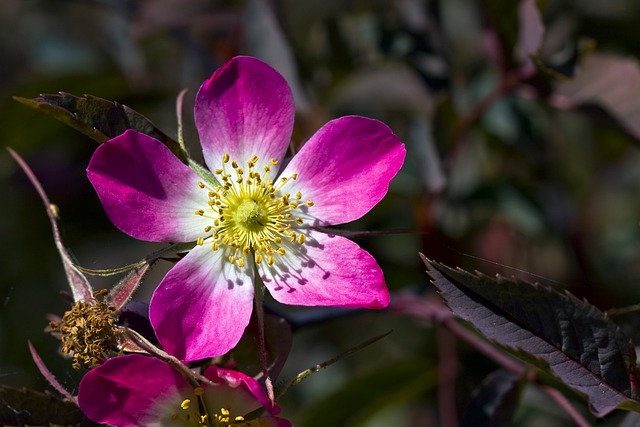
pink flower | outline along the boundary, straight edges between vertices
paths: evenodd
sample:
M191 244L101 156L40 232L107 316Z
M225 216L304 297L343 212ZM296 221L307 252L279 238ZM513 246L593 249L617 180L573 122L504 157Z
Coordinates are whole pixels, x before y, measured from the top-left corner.
M131 130L102 144L96 151L88 167L88 175L109 217L119 229L138 239L157 242L194 242L194 248L171 269L155 291L150 304L150 319L161 343L168 352L188 361L224 354L236 345L249 321L257 274L275 299L284 304L380 309L389 305L389 295L381 270L371 255L347 238L322 233L312 227L344 223L360 218L385 196L390 182L403 164L405 147L386 125L376 120L351 115L331 121L319 129L283 169L283 159L291 138L295 113L291 92L283 77L265 63L250 57L236 57L227 62L202 85L196 97L195 118L205 161L212 173L210 177L200 176L184 164L160 141Z
M181 374L161 360L146 356L132 354L109 359L103 364L87 373L80 382L78 400L80 408L94 422L108 424L120 427L213 426L238 426L291 427L291 422L274 416L245 420L244 415L264 407L272 416L278 414L281 408L272 405L256 380L239 372L211 366L203 373L213 384L203 383L194 388Z

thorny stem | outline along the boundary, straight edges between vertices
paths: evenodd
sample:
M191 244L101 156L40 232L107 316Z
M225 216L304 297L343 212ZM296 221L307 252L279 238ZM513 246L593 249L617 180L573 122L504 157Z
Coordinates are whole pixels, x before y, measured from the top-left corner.
M261 281L256 281L254 295L255 310L258 327L258 347L262 372L265 380L265 384L267 395L272 405L275 405L275 395L273 385L269 375L267 365L265 332L264 311L264 287Z

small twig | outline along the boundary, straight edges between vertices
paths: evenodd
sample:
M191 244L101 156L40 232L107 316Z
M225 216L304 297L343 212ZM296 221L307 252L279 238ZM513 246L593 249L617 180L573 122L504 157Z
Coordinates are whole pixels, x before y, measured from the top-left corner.
M578 426L583 427L591 427L591 424L574 408L566 397L559 391L551 386L545 385L540 384L540 387L562 407L569 415Z

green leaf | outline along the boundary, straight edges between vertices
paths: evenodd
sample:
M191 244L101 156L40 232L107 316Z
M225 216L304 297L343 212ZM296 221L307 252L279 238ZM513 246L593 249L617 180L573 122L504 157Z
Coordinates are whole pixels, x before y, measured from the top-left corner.
M474 392L473 396L459 422L459 427L507 427L512 425L512 416L516 408L519 398L521 389L518 376L508 371L500 369L490 373Z
M99 426L87 418L74 403L46 393L0 385L0 425L7 426L18 426L45 427L58 426L88 427Z
M90 95L80 97L63 92L56 94L43 94L36 98L31 99L20 97L14 97L15 100L38 111L45 113L75 129L100 143L117 136L129 129L133 129L157 139L166 145L177 156L186 162L186 158L178 142L169 137L161 131L147 118L125 105Z
M504 346L518 356L540 361L544 370L555 375L565 384L585 396L589 401L596 416L603 416L617 408L640 410L638 399L638 380L635 351L630 339L603 313L595 307L567 293L563 294L544 286L498 276L494 279L478 273L473 274L430 261L422 256L436 287L452 311L469 322L488 338Z

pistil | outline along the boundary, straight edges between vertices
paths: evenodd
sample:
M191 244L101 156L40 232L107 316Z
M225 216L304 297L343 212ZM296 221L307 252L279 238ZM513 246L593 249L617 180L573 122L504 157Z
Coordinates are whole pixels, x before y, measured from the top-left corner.
M246 256L253 256L254 261L259 264L265 262L269 265L274 265L278 256L286 255L285 242L301 245L305 242L306 236L295 229L304 224L302 218L295 215L295 211L303 206L312 207L313 203L310 199L303 203L301 191L293 195L283 192L284 185L297 179L297 174L273 180L269 177L277 161L273 159L258 172L256 166L259 157L255 155L247 162L246 171L226 153L223 157L222 167L214 171L220 184L216 186L210 186L202 182L197 182L200 188L207 191L207 208L195 210L195 214L211 219L212 223L203 229L207 236L196 239L198 245L210 244L212 250L227 249L226 260L244 268Z

